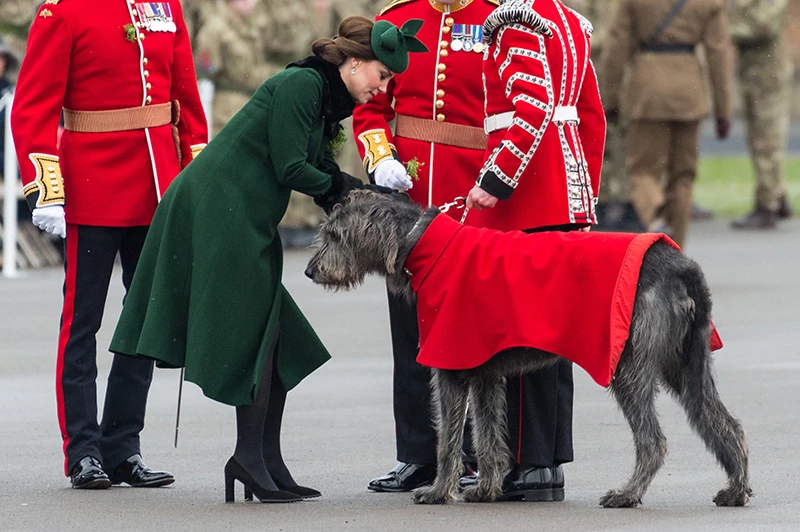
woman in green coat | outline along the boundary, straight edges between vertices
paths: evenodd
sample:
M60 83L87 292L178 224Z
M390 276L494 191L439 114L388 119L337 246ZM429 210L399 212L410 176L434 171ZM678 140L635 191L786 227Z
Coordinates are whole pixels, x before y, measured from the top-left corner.
M277 227L286 210L292 189L315 197L318 204L328 208L361 181L338 170L330 149L340 134L339 121L351 115L354 107L385 91L390 78L408 67L408 51L424 51L424 47L414 36L422 21L410 21L401 30L387 22L374 23L365 17L349 17L341 23L337 37L317 40L312 46L314 55L290 65L286 70L268 79L205 149L169 186L156 212L110 348L115 353L155 359L159 367L185 367L185 378L199 385L207 397L236 407L237 435L236 451L225 466L226 501L232 503L234 478L245 484L245 498L255 495L263 502L288 502L321 495L318 491L297 485L285 465L280 452L280 429L287 391L331 357L281 282L283 259Z

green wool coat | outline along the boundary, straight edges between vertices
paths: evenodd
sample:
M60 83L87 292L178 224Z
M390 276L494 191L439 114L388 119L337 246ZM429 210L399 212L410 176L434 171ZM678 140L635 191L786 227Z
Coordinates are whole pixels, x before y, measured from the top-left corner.
M207 397L234 406L252 403L269 351L280 330L276 353L279 376L288 391L331 357L281 282L283 258L277 227L286 210L292 189L315 197L329 190L335 163L325 151L340 119L352 113L353 103L335 66L312 57L314 68L291 67L266 81L249 101L168 188L156 212L109 350L113 352L154 359L159 367L185 367L185 379L199 385Z

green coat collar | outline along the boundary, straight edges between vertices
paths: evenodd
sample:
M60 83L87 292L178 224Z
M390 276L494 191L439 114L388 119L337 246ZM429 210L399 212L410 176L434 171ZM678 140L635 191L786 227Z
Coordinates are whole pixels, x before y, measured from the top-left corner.
M334 138L337 134L340 121L352 115L355 103L340 75L339 67L316 55L313 55L289 64L287 68L294 67L314 69L320 74L323 80L322 111L325 121L325 133L327 137Z

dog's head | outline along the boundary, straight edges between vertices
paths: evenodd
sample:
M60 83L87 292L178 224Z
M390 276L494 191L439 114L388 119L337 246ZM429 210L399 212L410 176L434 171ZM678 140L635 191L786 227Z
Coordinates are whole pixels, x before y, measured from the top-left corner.
M334 207L326 221L321 224L319 232L311 247L313 254L304 273L316 283L333 290L354 288L362 283L367 274L391 275L395 273L402 237L413 224L414 216L409 217L407 212L422 212L405 194L393 193L389 194L363 189L350 192L343 203Z

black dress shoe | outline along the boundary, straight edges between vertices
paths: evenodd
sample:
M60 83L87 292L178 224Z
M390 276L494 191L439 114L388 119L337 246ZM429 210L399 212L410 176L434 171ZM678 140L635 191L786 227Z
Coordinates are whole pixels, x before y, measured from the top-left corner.
M435 478L436 474L436 464L413 464L400 462L392 471L381 477L371 480L367 489L378 492L407 492L425 485L431 484Z
M565 497L565 492L564 488L565 484L565 478L562 465L558 465L552 469L553 481L553 489L552 487L553 495L553 501L563 501Z
M141 455L135 454L123 462L113 470L109 476L111 483L115 485L125 483L133 487L162 487L173 483L175 479L171 473L164 471L155 471L149 468L143 463Z
M757 209L748 215L733 220L729 223L733 229L750 230L766 230L775 229L777 226L778 215L776 213L762 209Z
M611 202L613 203L598 204L595 211L598 221L597 230L604 232L640 232L644 231L644 227L639 219L633 206L630 202Z
M74 489L105 489L110 488L112 484L107 475L103 470L99 461L91 456L87 456L78 462L73 468L70 475L71 484Z
M503 480L503 491L498 500L502 501L523 500L530 502L564 501L564 478L563 469L560 465L553 468L527 467L514 466L516 467L505 474ZM461 477L458 483L458 491L461 492L466 488L477 484L478 475Z
M716 214L712 211L699 206L699 205L693 203L691 207L691 213L690 215L692 220L710 220L715 218Z

